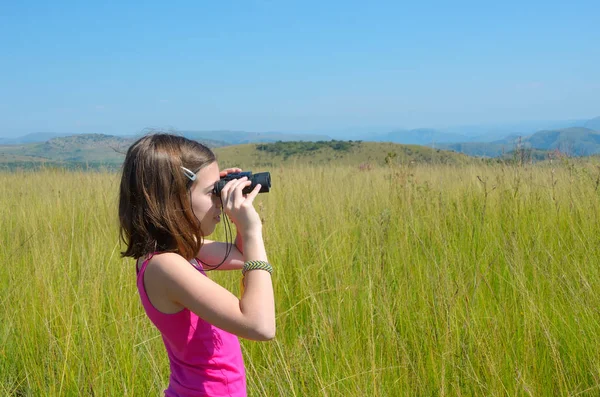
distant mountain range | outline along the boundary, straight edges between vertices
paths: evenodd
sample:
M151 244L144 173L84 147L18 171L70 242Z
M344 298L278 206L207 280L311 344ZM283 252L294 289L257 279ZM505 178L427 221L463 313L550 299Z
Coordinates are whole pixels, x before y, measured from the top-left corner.
M472 156L499 157L520 147L546 151L559 150L573 156L584 156L600 154L600 117L588 120L579 120L574 127L541 130L531 134L514 133L505 135L500 139L493 140L494 134L487 134L488 141L482 141L482 137L471 130L466 134L453 133L430 129L395 130L387 133L364 135L353 135L352 139L357 140L419 145L458 152ZM99 134L60 134L43 132L30 134L17 138L0 138L0 163L21 162L53 162L75 164L121 164L124 152L138 136L118 136ZM201 142L212 148L252 143L268 143L280 141L331 141L331 136L324 134L295 134L271 132L264 133L240 131L220 130L222 131L177 131L182 135Z
M596 118L589 120L585 123L584 123L583 127L596 131L600 131L600 117L596 117Z
M595 129L586 125L592 120L586 119L570 119L572 120L546 121L532 121L478 125L468 125L439 128L398 129L391 127L376 127L369 128L365 127L323 131L327 135L335 139L349 140L382 141L428 145L443 143L476 142L491 142L503 139L509 135L522 136L528 136L538 131L560 129L574 127L583 127Z
M589 128L577 127L554 130L549 130L539 131L529 136L522 137L513 135L501 140L488 143L482 142L467 142L436 145L436 148L451 150L472 156L495 157L501 156L518 148L535 149L549 151L559 150L561 152L573 156L587 156L596 154L600 154L600 133Z
M466 129L461 133L445 132L433 129L399 130L377 135L368 140L381 141L387 141L395 143L424 145L438 149L452 150L472 156L487 157L499 157L514 150L518 147L548 151L558 150L573 156L586 156L600 153L600 116L589 120L578 120L550 123L546 124L562 127L549 128L536 131L532 133L515 133L500 135L493 128L482 134L484 130L479 128Z
M188 138L200 141L211 141L218 142L220 146L234 145L250 143L267 143L281 141L317 141L321 140L326 141L333 139L328 135L316 134L283 133L271 132L251 132L241 131L219 130L217 131L179 131L177 132Z
M309 133L255 132L228 130L210 130L206 131L186 130L177 132L189 138L205 141L213 141L215 146L251 143L264 143L280 141L314 141L335 139L340 140L356 140L426 145L428 146L440 144L475 142L492 142L502 140L510 136L528 136L538 131L549 130L556 130L574 127L583 127L596 131L600 131L600 116L590 120L584 119L557 121L533 121L513 123L482 125L472 125L444 128L438 128L396 129L388 127L362 127L337 130L314 131ZM76 135L75 133L36 132L24 136L8 138L0 138L0 145L9 145L44 142L54 138ZM132 139L142 134L135 135L117 135Z
M60 133L40 132L36 132L22 136L11 138L0 138L0 145L14 145L32 143L40 142L44 142L54 138L76 135L72 133Z
M212 147L250 143L266 143L280 141L308 141L331 140L331 136L320 134L278 133L276 132L254 132L223 130L217 130L213 131L175 131L175 132L191 139L205 142L210 142ZM63 133L37 132L18 137L10 138L0 138L0 145L16 145L45 142L53 139L71 136L84 135L88 136L95 135L106 135L104 134L85 134ZM138 135L120 136L114 136L129 140L134 140L143 134Z

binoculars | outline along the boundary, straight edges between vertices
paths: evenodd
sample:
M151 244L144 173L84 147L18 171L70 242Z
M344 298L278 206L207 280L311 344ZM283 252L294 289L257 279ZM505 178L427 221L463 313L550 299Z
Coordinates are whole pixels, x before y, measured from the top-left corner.
M269 172L263 172L254 174L250 171L245 171L247 172L232 173L222 177L219 181L215 183L213 190L213 194L220 196L222 190L226 183L232 180L241 178L246 177L252 182L250 186L245 187L242 191L244 194L248 194L255 188L257 184L260 184L261 186L259 193L265 193L269 192L271 185L271 180Z

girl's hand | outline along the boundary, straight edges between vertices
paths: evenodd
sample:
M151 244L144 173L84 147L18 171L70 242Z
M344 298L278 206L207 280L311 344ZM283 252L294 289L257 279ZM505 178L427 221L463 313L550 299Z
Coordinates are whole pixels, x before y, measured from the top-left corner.
M262 225L260 217L253 206L253 201L262 187L259 183L250 193L244 195L242 190L253 183L246 177L231 180L224 186L221 192L223 210L236 226L239 233L244 237L253 234L261 233L262 229Z
M233 173L237 173L242 172L242 169L240 168L229 168L222 170L219 173L221 178L222 177L226 176L229 174Z

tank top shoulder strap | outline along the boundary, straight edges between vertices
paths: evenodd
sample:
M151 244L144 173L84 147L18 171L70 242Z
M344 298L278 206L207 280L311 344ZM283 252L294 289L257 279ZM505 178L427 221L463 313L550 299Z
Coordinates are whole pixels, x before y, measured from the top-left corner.
M139 266L138 268L139 258L136 262L136 273L137 277L144 273L149 262L152 257L161 252L154 252L150 254L144 259L144 260L140 268ZM206 276L205 269L204 271L204 266L201 261L197 258L193 258L190 262L194 267L204 275Z
M141 267L138 267L139 259L136 262L136 273L139 277L139 275L144 273L149 261L154 255L158 253L159 252L154 252L150 254L149 254L144 260Z

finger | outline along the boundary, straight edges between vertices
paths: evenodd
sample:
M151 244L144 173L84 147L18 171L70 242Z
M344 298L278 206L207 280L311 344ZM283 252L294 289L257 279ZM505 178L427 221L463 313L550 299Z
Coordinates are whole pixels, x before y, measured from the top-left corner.
M233 201L239 201L239 198L241 194L241 189L243 189L244 185L249 182L246 177L242 177L244 178L237 179L233 181L231 182L233 182L229 188L228 193L228 197L229 201L233 203ZM242 188L239 187L242 186Z
M219 174L220 174L220 177L223 177L229 174L230 173L237 173L242 172L242 169L240 168L226 168L228 169L221 170Z
M225 186L222 188L221 193L221 197L223 201L223 202L228 201L229 201L231 193L235 187L235 186L239 181L239 179L234 179L232 180L227 182Z
M228 181L221 189L221 195L222 199L225 199L228 194L229 190L230 190L231 184L234 181Z
M244 189L252 184L252 182L248 180L244 181L235 186L235 191L231 194L233 194L237 197L235 199L244 197L245 195L243 192Z
M251 205L258 194L261 188L261 184L257 184L253 190L246 196L246 201L248 201Z

